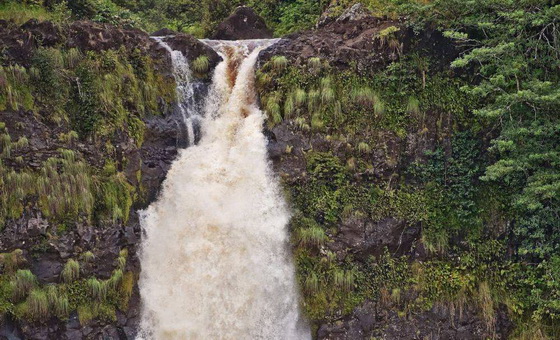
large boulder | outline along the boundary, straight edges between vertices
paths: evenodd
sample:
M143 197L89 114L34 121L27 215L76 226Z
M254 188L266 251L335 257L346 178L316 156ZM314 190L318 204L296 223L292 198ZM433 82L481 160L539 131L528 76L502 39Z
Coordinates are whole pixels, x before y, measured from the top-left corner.
M209 61L209 66L212 70L221 60L221 58L214 50L191 35L181 33L172 36L168 36L165 33L166 38L162 40L169 45L173 50L180 51L191 61L194 60L200 56L204 56L208 57Z
M218 40L234 40L257 39L265 39L273 37L272 31L268 29L264 20L252 9L248 7L243 6L237 8L232 15L231 15L219 24L212 38Z

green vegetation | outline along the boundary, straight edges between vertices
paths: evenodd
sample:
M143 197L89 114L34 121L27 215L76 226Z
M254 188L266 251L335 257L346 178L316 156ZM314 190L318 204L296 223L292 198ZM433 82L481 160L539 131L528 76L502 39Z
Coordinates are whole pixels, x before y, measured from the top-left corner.
M116 318L116 308L126 312L136 278L132 272L123 273L126 263L121 263L123 269L115 269L112 276L106 280L93 277L86 279L79 279L80 264L77 260L70 259L62 271L59 283L42 286L29 269L18 269L25 264L19 261L10 271L4 271L0 277L0 311L3 316L10 315L16 318L32 322L43 322L52 316L66 320L72 311L77 311L81 324L85 325L94 319L99 319L105 322L114 322ZM5 258L21 256L21 251L16 251L1 255ZM126 254L126 250L122 250L121 255Z
M312 321L335 321L368 299L405 317L441 304L459 314L466 305L475 306L489 333L495 330L499 308L505 308L516 325L512 339L559 338L560 251L560 146L558 108L560 104L560 6L553 1L341 0L333 2L328 14L335 16L359 1L378 16L405 17L413 31L435 26L466 49L449 67L442 67L418 50L404 55L398 36L404 28L390 25L370 38L400 56L400 60L376 72L360 69L357 64L341 71L317 56L296 64L284 56L275 56L257 72L258 90L271 128L283 122L307 137L322 137L336 147L330 153L305 150L306 172L304 178L286 186L295 211L292 237L304 309ZM154 72L154 60L129 50L84 53L76 49L39 49L27 67L3 64L0 68L0 111L24 111L60 128L57 137L63 148L33 169L24 167L30 140L16 128L0 122L0 223L21 217L35 201L43 215L63 229L81 220L98 224L126 221L132 206L142 190L131 185L122 173L124 162L117 161L112 135L123 134L142 145L144 126L141 118L159 111L158 102L172 103L175 84ZM218 24L240 3L254 7L278 36L313 26L330 1L120 0L83 0L75 1L44 1L5 2L0 5L0 17L20 24L33 17L64 25L77 17L153 30L165 26L201 37L210 35ZM69 260L61 274L61 284L41 287L32 273L25 268L20 252L0 254L0 313L40 321L52 314L63 319L76 310L83 325L96 318L115 320L115 308L126 309L135 281L134 274L126 271L127 251L123 249L115 261L115 270L108 280L83 276L81 267L96 259L93 254L83 253L80 262ZM342 223L353 220L378 222L389 217L422 230L418 245L425 254L422 262L386 252L365 258L335 254L328 247L338 235ZM83 153L65 150L84 140L96 144L105 158L104 164L91 165ZM408 140L429 147L424 154L394 155L392 142ZM193 71L200 77L208 76L208 58L192 60ZM292 145L286 146L285 157L297 157Z
M326 0L313 1L299 0L282 1L274 0L257 1L253 0L204 0L200 1L188 0L76 0L69 1L59 0L16 1L11 0L0 5L0 18L14 20L17 24L21 24L32 18L36 18L40 20L49 20L62 24L66 23L72 19L89 19L97 22L106 23L128 27L138 27L150 32L165 27L192 34L201 38L211 34L219 22L225 19L236 8L241 5L246 5L255 9L264 19L277 36L300 30L312 28L330 1Z
M63 271L61 273L61 277L65 283L70 283L78 279L80 275L80 263L72 259L70 259L66 264L64 267Z
M309 317L315 321L335 320L365 300L373 300L403 316L444 304L457 314L467 305L476 306L489 334L494 332L499 308L505 308L516 325L512 339L558 338L558 279L560 274L558 226L559 188L558 134L559 54L558 5L527 1L493 2L484 1L460 2L443 0L430 2L417 1L361 1L376 13L390 16L409 15L411 28L420 29L427 23L435 23L446 31L446 35L469 47L463 55L442 71L432 71L433 61L419 53L406 55L383 70L371 74L353 66L342 72L313 57L303 65L279 66L275 58L259 70L258 90L262 98L274 98L274 111L281 116L269 120L269 125L277 125L283 121L306 136L316 138L318 134L336 146L336 153L306 152L307 171L304 179L288 187L296 213L292 221L298 276L304 295L304 307ZM421 226L421 244L426 253L425 261L419 262L386 254L365 260L351 257L337 258L328 250L342 223L350 218L379 221L387 217L399 218L406 226ZM415 161L398 165L404 169L381 179L368 176L376 166L370 159L371 152L385 154L384 165L396 166L398 161L388 151L387 136L424 138L427 134L437 143ZM396 27L390 27L373 38L397 48ZM338 14L353 2L339 1Z
M94 52L83 53L76 49L40 48L32 57L30 66L26 68L19 65L0 66L0 111L23 111L56 126L60 132L57 138L64 147L43 162L38 169L32 170L25 167L29 146L29 138L17 131L22 127L0 124L0 229L8 219L16 219L22 216L28 203L37 204L44 216L57 224L70 226L81 220L100 223L122 221L127 222L132 204L139 199L139 189L130 184L121 171L124 160L117 162L113 143L119 134L124 134L135 141L138 147L143 143L144 125L142 118L152 114L160 114L162 104L169 107L175 96L174 82L155 72L153 60L136 50L110 50L98 53ZM89 164L90 160L74 149L78 140L86 140L99 146L100 157L108 159L103 169ZM16 162L20 167L8 166Z

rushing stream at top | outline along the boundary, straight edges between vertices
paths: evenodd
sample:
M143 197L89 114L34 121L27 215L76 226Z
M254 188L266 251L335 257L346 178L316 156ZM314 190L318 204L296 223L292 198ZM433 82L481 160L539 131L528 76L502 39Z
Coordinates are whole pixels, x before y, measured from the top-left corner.
M310 339L310 333L299 312L295 274L288 245L287 224L290 216L267 158L266 139L262 132L264 116L258 107L254 84L254 67L259 51L275 42L274 40L250 40L246 41L203 41L218 52L224 59L215 69L212 85L202 112L192 112L188 96L179 96L185 106L186 120L196 116L200 122L201 138L197 144L182 150L168 173L159 199L142 213L142 226L145 233L141 254L142 271L140 289L143 301L142 324L142 339ZM189 80L188 69L174 62L177 86L189 86L181 80Z

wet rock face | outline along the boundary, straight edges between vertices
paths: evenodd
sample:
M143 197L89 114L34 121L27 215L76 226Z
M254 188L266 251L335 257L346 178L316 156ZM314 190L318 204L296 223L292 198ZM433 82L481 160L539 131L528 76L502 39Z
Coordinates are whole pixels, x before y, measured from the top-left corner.
M239 7L226 20L219 24L212 38L212 39L223 40L234 40L257 39L265 39L273 37L272 31L268 29L264 20L252 9L248 7Z
M191 62L201 56L207 56L209 60L209 66L212 70L222 59L214 50L191 35L181 33L164 38L164 42L168 44L174 50L181 51ZM159 45L158 50L166 50ZM162 33L170 33L165 31ZM168 34L164 34L164 36L168 36Z
M335 322L323 324L319 329L317 335L318 340L348 340L378 338L389 340L414 340L418 339L451 340L459 339L464 340L474 340L490 338L501 339L506 339L512 328L511 324L508 320L504 307L498 311L495 333L487 330L485 325L478 316L477 312L466 307L460 312L446 306L438 306L426 311L406 317L399 317L396 311L388 311L383 307L367 301L364 305L357 307L350 316Z
M340 225L338 234L334 237L334 242L330 244L331 249L341 255L352 254L357 258L365 261L372 255L377 256L381 255L386 247L391 254L398 256L408 254L411 250L415 241L420 237L420 228L417 226L409 226L404 221L391 217L387 217L379 221L374 221L362 218L352 216L343 220Z

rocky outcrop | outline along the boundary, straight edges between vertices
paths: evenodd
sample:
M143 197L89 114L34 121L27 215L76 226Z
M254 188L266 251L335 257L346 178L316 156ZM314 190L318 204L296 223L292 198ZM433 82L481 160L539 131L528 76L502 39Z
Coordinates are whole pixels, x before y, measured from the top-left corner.
M322 325L318 330L317 339L322 340L346 340L367 339L406 340L424 339L445 340L476 340L492 338L497 339L506 339L512 327L503 306L498 312L496 326L493 332L488 330L476 312L465 306L458 310L452 306L435 306L429 310L418 314L400 316L395 312L384 312L384 307L372 302L366 302L365 304L355 309L351 316Z
M50 47L63 45L68 48L76 48L82 51L102 51L110 49L116 50L123 47L129 50L138 50L157 59L168 59L166 63L169 67L165 72L170 73L170 60L167 51L162 47L145 32L137 29L120 28L112 25L96 23L89 21L77 21L68 26L61 27L51 22L39 22L35 20L31 20L19 27L5 21L0 21L0 44L3 48L1 52L4 63L15 63L29 67L35 50L40 47ZM166 40L172 47L185 53L189 59L193 60L203 55L207 56L210 62L210 67L213 68L221 59L216 52L192 36L184 34L180 34L170 37ZM167 35L172 31L160 31L156 36Z
M365 70L373 71L381 69L389 63L397 60L402 56L412 51L433 56L444 65L448 65L451 60L458 56L459 49L439 32L434 30L426 30L419 33L406 26L404 19L393 20L374 16L360 6L354 6L338 19L324 20L318 29L297 33L284 37L281 41L262 52L260 56L261 64L275 55L284 55L297 64L305 64L311 58L316 57L328 61L331 66L346 68L354 64L358 71Z
M272 31L268 29L264 20L252 9L248 7L238 7L228 18L218 25L211 39L224 40L234 40L257 39L263 39L272 38Z
M318 21L317 26L319 28L323 27L333 22L342 22L357 21L365 19L372 16L372 13L361 3L357 3L352 6L344 11L338 18L332 14L332 7L329 7L321 16Z
M201 42L197 39L190 35L184 34L178 34L165 38L164 41L174 50L181 51L188 59L192 61L196 59L201 56L206 56L209 60L209 66L211 70L221 61L221 57L211 48L207 45Z

